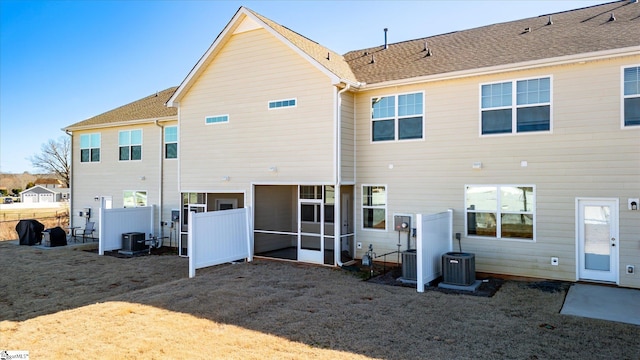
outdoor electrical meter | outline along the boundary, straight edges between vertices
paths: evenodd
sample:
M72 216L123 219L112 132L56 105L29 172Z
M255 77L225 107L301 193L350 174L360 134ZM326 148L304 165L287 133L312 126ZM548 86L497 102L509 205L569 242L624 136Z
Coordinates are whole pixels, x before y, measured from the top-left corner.
M395 231L404 232L410 232L411 228L411 216L405 215L395 215L394 218L394 225Z

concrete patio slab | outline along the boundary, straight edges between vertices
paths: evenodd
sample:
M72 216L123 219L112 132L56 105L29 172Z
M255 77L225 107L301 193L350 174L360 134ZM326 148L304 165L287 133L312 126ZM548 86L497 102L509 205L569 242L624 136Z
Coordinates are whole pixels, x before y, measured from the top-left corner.
M566 315L571 315L605 320L640 325L640 290L636 289L621 288L606 286L579 284L573 284L569 289L560 313Z

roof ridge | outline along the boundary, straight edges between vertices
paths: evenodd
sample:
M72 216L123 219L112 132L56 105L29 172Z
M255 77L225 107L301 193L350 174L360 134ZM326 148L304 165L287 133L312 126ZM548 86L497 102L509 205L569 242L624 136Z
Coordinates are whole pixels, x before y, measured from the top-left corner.
M581 7L580 8L564 10L565 11L560 11L552 13L543 14L536 17L546 17L552 15L561 14L576 11L588 9L605 5L616 3L620 3L629 4L629 0L617 0L610 2L604 3Z
M626 0L620 0L601 4L549 14L484 25L468 29L433 35L387 44L387 49L382 45L349 51L343 55L356 75L358 81L369 84L384 83L391 81L400 81L442 74L483 69L510 64L521 64L550 59L624 49L633 49L640 46L640 28L639 3ZM553 21L547 21L544 17L553 15ZM429 51L425 51L423 42L427 45ZM609 15L615 11L615 18Z
M457 30L425 36L417 38L388 43L387 46L397 45L422 40L426 40L447 35L482 29L488 27L493 27L497 25L502 25L547 17L551 15L563 14L599 7L616 3L622 3L621 7L630 4L629 0L617 0L615 1L572 9L528 17L512 20L478 26L466 29ZM352 53L372 50L385 47L383 45L378 45L365 48L350 50L342 55L345 56ZM612 10L607 10L604 12L592 17L593 18L609 12Z

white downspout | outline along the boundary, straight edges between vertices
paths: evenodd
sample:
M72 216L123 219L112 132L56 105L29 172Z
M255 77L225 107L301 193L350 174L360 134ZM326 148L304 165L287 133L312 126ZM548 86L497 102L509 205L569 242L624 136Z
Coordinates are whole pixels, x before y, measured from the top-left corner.
M341 217L342 213L341 208L341 141L341 107L342 103L341 99L341 95L350 89L350 85L346 84L345 88L337 92L335 134L336 141L335 146L335 160L336 168L335 172L334 207L334 261L338 266L342 266L344 264L340 261L341 257L341 231L343 219ZM340 219L340 221L336 221L336 219Z
M163 163L164 165L163 158L164 151L163 144L164 126L159 124L159 121L156 119L154 124L160 128L159 145L160 149L159 154L159 200L159 220L160 218L159 227L160 231L159 235L160 243L162 243L164 235L163 216Z
M73 208L73 203L74 199L73 192L73 158L74 160L73 153L74 155L73 146L73 133L68 130L64 130L66 134L71 137L70 142L70 159L69 194L69 228L73 227L73 213L74 215Z

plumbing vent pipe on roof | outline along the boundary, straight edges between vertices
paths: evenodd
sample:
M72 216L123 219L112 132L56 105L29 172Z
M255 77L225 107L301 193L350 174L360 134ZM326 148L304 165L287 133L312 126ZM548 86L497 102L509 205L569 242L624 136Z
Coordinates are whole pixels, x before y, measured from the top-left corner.
M549 26L547 25L552 25L553 23L552 17L551 14L548 18L548 23L545 25Z
M376 63L375 62L374 56L372 53L371 58L370 64Z
M616 19L614 13L612 12L608 21L611 22L611 21L615 21Z
M428 44L426 40L424 44L424 50L422 50L426 52L425 57L427 57L432 56L432 52L430 48L429 49Z
M388 28L384 28L384 49L387 49L388 47L387 36Z

